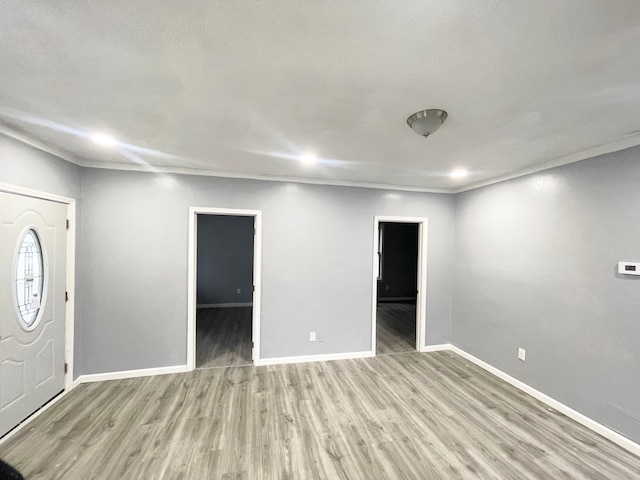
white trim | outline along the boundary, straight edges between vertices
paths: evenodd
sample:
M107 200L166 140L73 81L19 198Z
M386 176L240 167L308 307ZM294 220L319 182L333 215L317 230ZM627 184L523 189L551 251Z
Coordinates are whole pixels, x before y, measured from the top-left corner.
M72 198L15 185L0 182L0 191L8 193L61 203L67 205L67 217L70 225L66 235L66 283L65 288L69 295L69 300L65 306L65 362L69 365L64 381L65 392L73 388L74 361L74 337L75 315L75 271L76 249L76 200ZM0 128L0 134L4 132Z
M584 415L575 410L535 389L455 346L451 345L450 350L494 375L526 393L575 421L604 437L628 451L640 457L640 444L636 443L624 436Z
M377 313L378 259L379 233L379 225L381 222L402 223L414 223L419 225L418 260L418 279L417 283L418 293L416 297L416 351L421 351L426 342L427 273L428 241L428 217L384 216L374 216L373 229L373 271L372 292L371 349L375 356L376 351L377 329L376 321Z
M189 209L189 215L188 226L189 230L188 239L188 271L187 288L188 292L187 303L187 357L186 359L187 371L192 371L195 367L195 331L196 321L195 323L197 301L196 296L196 286L197 266L196 262L197 224L197 217L195 209L193 207Z
M81 160L77 157L67 152L49 146L25 134L14 131L8 128L4 125L0 124L0 133L8 137L44 152L79 166L87 166L87 162Z
M353 359L374 357L375 353L371 351L365 351L361 352L352 352L328 354L309 355L288 357L270 358L262 358L259 365L268 365L291 364L338 360Z
M187 372L187 368L186 365L176 365L178 366L163 367L143 369L111 372L83 375L79 377L76 381L83 384L88 383L143 377L161 375L181 373Z
M152 166L159 173L167 173L230 178L310 184L362 188L430 193L456 194L561 166L634 147L640 145L640 138L636 135L616 142L587 149L558 158L543 162L492 178L460 187L429 187L375 183L333 179L305 178L280 175L270 175L223 171L218 171L207 169L194 169L183 167L172 167ZM60 157L87 168L109 169L131 171L148 171L148 166L115 162L91 162L75 160L59 154ZM33 142L25 142L37 147Z
M219 308L223 308L246 307L250 307L254 304L251 302L244 302L242 303L228 303L206 304L197 304L196 309Z
M452 349L452 345L450 344L440 344L438 345L432 345L422 346L420 350L421 353L429 353L443 351L448 351Z
M254 217L255 234L254 239L254 255L253 278L254 289L252 307L252 333L253 349L252 353L253 365L261 365L260 350L261 278L261 266L262 224L261 220L262 212L258 210L236 209L208 207L189 207L188 263L188 273L187 286L188 290L187 313L187 351L186 368L188 372L194 370L196 365L195 358L196 352L195 346L196 338L195 331L197 302L196 298L197 262L197 214L240 216L250 216Z
M219 171L207 169L198 169L183 167L160 166L152 165L154 172L160 173L190 175L251 180L293 183L327 186L334 186L415 192L451 194L455 192L448 188L432 188L426 187L374 183L345 180L301 177L278 175L272 175L225 171ZM116 162L86 162L81 166L88 168L115 170L149 172L149 166Z
M640 144L640 137L636 136L628 138L615 142L591 148L567 155L556 159L541 163L528 167L503 175L455 189L448 190L448 193L456 194L509 180L573 163L620 151L628 148L632 148Z
M65 360L67 364L67 374L65 378L65 390L69 390L73 388L74 373L74 353L75 331L75 294L76 290L75 286L76 236L77 228L76 203L73 199L67 208L67 218L69 222L69 227L67 231L66 283L66 291L68 295L68 300L65 306L65 315L66 319L65 328Z
M67 204L75 203L76 200L70 197L63 196L49 193L24 187L0 182L0 191L35 198Z
M640 138L636 135L622 140L591 148L528 167L506 174L457 188L447 188L412 186L326 179L292 177L288 176L257 174L166 166L152 166L155 172L162 173L257 180L333 186L337 186L430 193L456 194L513 179L565 165L635 147L640 145ZM87 161L63 151L52 148L24 134L16 132L0 124L0 133L35 148L85 168L149 172L149 166L116 162Z

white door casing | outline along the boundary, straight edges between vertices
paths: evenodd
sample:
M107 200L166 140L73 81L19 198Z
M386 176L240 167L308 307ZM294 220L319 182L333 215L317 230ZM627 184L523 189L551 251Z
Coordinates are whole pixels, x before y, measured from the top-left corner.
M379 261L378 257L379 247L379 225L384 222L397 223L409 223L418 224L419 228L418 247L418 268L416 310L416 351L425 351L426 345L427 281L427 257L428 235L428 217L376 216L375 215L373 224L374 229L373 242L373 271L372 294L372 325L371 330L372 334L371 345L371 349L374 355L376 354L377 328L377 295L378 273Z
M0 436L5 434L63 390L65 386L65 325L66 235L67 204L8 193L0 191ZM24 273L31 268L16 258L25 235L39 243L43 256L42 266L38 267L39 258L36 251L29 254L30 262L35 262L35 273ZM37 275L40 267L42 275L42 294L39 293ZM23 316L19 312L18 302L23 303ZM26 298L24 292L28 285L29 292Z
M252 306L252 358L254 365L259 366L261 361L260 352L261 288L261 264L262 212L258 210L235 209L208 207L189 207L188 270L188 276L187 289L188 293L187 312L187 356L186 363L187 371L195 370L196 363L196 351L195 347L196 339L196 310L197 257L197 214L212 215L247 216L254 217L254 253L253 282L254 288Z

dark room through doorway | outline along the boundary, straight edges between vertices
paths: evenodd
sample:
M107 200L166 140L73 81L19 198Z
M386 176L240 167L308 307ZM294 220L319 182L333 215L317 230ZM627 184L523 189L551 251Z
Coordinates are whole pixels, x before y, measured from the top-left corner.
M196 247L197 265L196 288L196 337L195 368L209 368L252 364L252 340L254 253L254 216L242 216L206 214L197 214L197 243Z
M418 288L419 241L419 223L380 222L378 228L378 270L376 316L376 354L386 354L416 351L416 308Z

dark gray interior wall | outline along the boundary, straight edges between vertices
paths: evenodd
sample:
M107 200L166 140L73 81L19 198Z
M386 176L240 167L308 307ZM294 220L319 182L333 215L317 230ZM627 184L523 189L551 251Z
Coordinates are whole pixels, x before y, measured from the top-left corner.
M416 298L417 292L418 239L419 228L418 224L412 224L384 222L379 225L383 228L382 277L378 284L378 298L383 300L389 298Z
M0 133L0 182L76 199L76 213L78 218L80 217L81 167L32 147L4 135ZM80 298L77 292L74 298L76 313L74 346L75 358L74 378L79 375L78 360L81 355L81 341L82 322L77 312L80 308ZM78 223L76 231L76 246L80 246L80 229ZM76 256L76 271L78 271L79 260Z
M197 258L197 304L223 304L246 303L252 302L254 238L254 217L242 216L212 215L198 215L197 222L197 235L198 239Z
M617 261L640 261L640 148L634 148L509 181L458 195L455 228L454 282L452 342L464 350L595 420L640 443L640 384L637 380L640 357L640 277L627 277L616 274ZM526 348L526 363L516 359L517 347Z
M236 208L261 210L263 215L262 262L261 357L266 358L367 351L371 350L374 215L429 217L429 241L427 344L447 343L449 339L450 317L452 229L455 198L446 195L207 177L115 171L86 168L83 172L83 218L82 267L78 282L83 298L83 373L94 373L185 364L186 358L187 264L188 210L190 206ZM325 332L325 342L308 341L310 331Z

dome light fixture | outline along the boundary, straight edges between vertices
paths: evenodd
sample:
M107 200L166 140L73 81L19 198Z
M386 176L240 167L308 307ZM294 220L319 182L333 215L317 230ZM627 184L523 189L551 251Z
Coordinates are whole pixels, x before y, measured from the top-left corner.
M446 120L449 117L446 111L439 109L427 109L415 113L407 118L407 123L412 129L415 132L419 135L426 137L436 132L439 128Z

